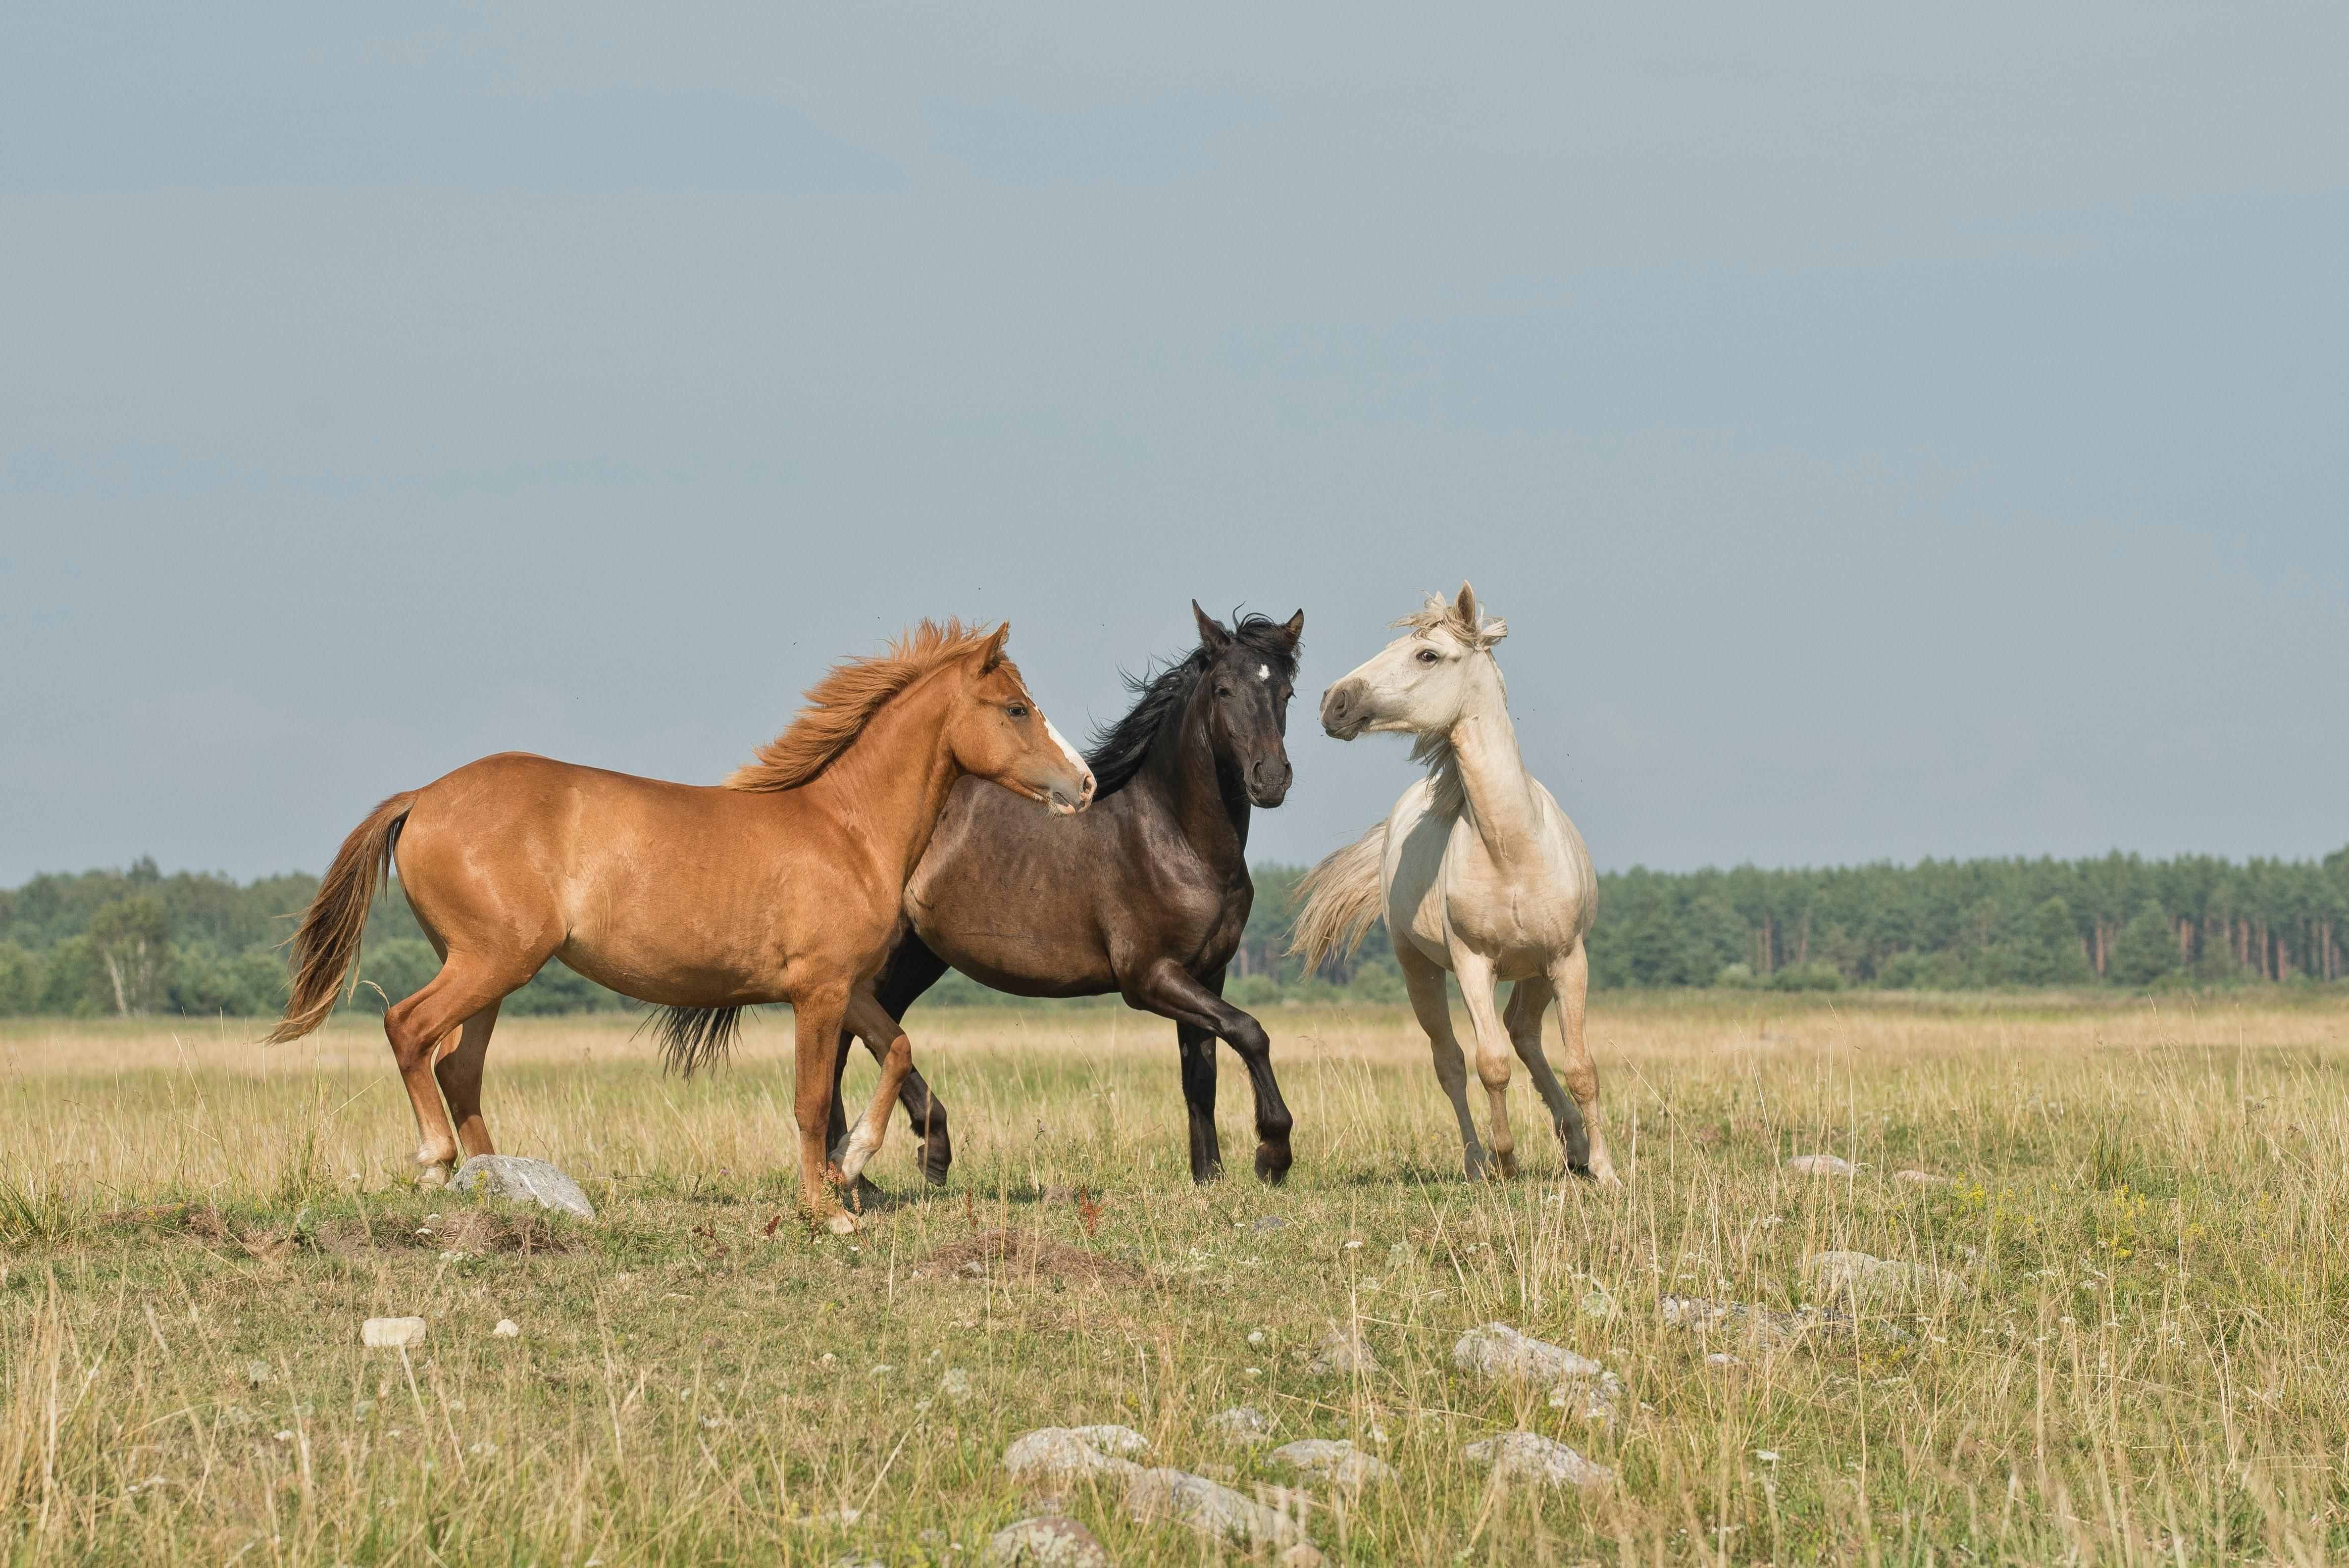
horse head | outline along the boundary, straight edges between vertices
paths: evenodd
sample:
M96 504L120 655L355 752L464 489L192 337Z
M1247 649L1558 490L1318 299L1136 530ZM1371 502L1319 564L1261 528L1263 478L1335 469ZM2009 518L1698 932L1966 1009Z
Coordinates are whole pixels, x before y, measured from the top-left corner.
M1506 621L1484 616L1470 586L1464 583L1454 601L1430 596L1422 610L1395 623L1406 633L1329 688L1322 696L1319 719L1331 737L1349 741L1364 732L1446 733L1456 723L1489 670L1498 679L1489 650L1506 635Z
M1283 802L1294 776L1284 742L1303 619L1301 608L1283 624L1260 616L1236 617L1235 628L1229 630L1194 602L1193 607L1201 638L1198 658L1204 662L1198 690L1206 705L1207 730L1218 761L1238 771L1252 804L1273 808Z

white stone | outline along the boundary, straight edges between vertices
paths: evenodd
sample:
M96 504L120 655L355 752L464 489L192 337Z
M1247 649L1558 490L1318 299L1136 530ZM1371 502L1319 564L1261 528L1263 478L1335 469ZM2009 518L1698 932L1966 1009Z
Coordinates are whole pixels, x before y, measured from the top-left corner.
M1061 1516L1038 1516L1015 1522L992 1537L978 1559L984 1568L1112 1568L1111 1558L1095 1538L1079 1521Z
M1926 1265L1851 1251L1829 1251L1806 1258L1803 1268L1814 1289L1826 1297L1849 1296L1864 1303L1872 1298L1914 1293L1929 1296L1971 1294L1969 1287L1957 1276Z
M515 1321L509 1318L500 1320L492 1331L493 1337L511 1338L519 1337L522 1332L520 1326Z
M1454 1354L1454 1366L1463 1372L1490 1379L1512 1380L1547 1386L1573 1379L1595 1379L1606 1371L1601 1364L1556 1345L1529 1336L1497 1321L1470 1331L1456 1343Z
M1391 1481L1400 1478L1393 1468L1376 1457L1361 1451L1349 1440L1309 1438L1294 1441L1271 1451L1267 1459L1328 1484L1355 1490L1368 1483Z
M1305 1500L1295 1499L1297 1512L1268 1506L1219 1483L1174 1469L1137 1469L1123 1500L1128 1515L1142 1522L1171 1518L1211 1537L1284 1547L1305 1539L1301 1518Z
M596 1213L577 1183L550 1162L523 1157L492 1154L471 1156L459 1166L450 1184L460 1194L480 1190L513 1201L533 1202L544 1209L566 1212L593 1221Z
M1256 1442L1269 1437L1275 1431L1276 1422L1254 1407L1244 1406L1227 1409L1209 1417L1206 1422L1208 1429L1223 1438L1226 1443L1236 1446Z
M1126 1475L1139 1469L1125 1456L1147 1452L1148 1441L1129 1428L1116 1426L1098 1426L1076 1428L1047 1428L1031 1431L1014 1440L1006 1449L1002 1465L1016 1480L1061 1481L1095 1474Z
M1308 1367L1311 1375L1326 1376L1374 1373L1381 1369L1379 1362L1366 1343L1356 1334L1334 1328L1318 1344L1316 1355Z
M1614 1478L1612 1470L1587 1459L1569 1447L1534 1433L1519 1431L1466 1445L1463 1455L1473 1464L1492 1469L1498 1480L1528 1480L1549 1486L1569 1485L1590 1488L1605 1485Z
M1828 1154L1794 1156L1785 1161L1785 1169L1801 1174L1822 1176L1849 1176L1855 1173L1855 1167L1840 1158Z
M371 1348L405 1348L423 1344L428 1335L428 1324L422 1317L368 1318L362 1324L362 1340L365 1346Z
M1917 1185L1927 1185L1945 1183L1952 1179L1914 1168L1895 1172L1892 1180Z

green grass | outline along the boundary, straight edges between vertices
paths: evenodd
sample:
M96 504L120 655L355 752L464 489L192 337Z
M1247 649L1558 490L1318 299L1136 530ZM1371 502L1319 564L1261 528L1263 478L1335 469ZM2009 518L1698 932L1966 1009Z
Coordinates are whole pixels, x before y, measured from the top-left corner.
M1286 1480L1207 1435L1206 1417L1246 1401L1279 1418L1280 1437L1349 1437L1397 1466L1402 1482L1313 1512L1311 1532L1333 1560L1355 1563L2320 1562L2346 1556L2349 1011L2259 1003L2197 1013L2039 999L1612 998L1593 1014L1621 1194L1561 1183L1556 1142L1519 1076L1512 1097L1526 1179L1472 1189L1422 1042L1399 1013L1268 1012L1299 1133L1295 1177L1277 1191L1248 1179L1246 1079L1226 1057L1223 1132L1235 1179L1204 1190L1189 1184L1171 1027L1123 1013L947 1010L916 1016L916 1056L953 1110L958 1160L948 1189L922 1189L901 1124L874 1169L888 1198L855 1237L813 1236L792 1216L787 1041L769 1019L732 1068L688 1084L660 1078L624 1021L520 1020L493 1046L489 1113L502 1147L564 1163L604 1210L600 1224L518 1226L404 1180L414 1134L378 1034L340 1023L320 1043L264 1052L234 1029L20 1024L0 1033L0 1561L331 1563L966 1563L1033 1502L999 1468L1005 1444L1034 1426L1116 1420L1150 1437L1154 1459L1247 1486ZM1928 1262L1957 1273L1970 1294L1885 1303L1894 1327L1704 1365L1708 1345L1660 1324L1664 1293L1802 1305L1805 1257L1832 1248ZM1565 1344L1619 1370L1637 1404L1612 1431L1450 1369L1453 1342L1490 1319ZM1521 1427L1557 1437L1619 1472L1594 1495L1496 1490L1459 1456L1464 1442ZM1123 1513L1115 1488L1067 1499L1123 1564L1247 1555ZM952 1276L933 1255L992 1231L1056 1241L1099 1268ZM1311 1346L1336 1324L1360 1328L1383 1368L1349 1380L1309 1376ZM409 1356L360 1348L363 1317L426 1316L432 1337ZM1863 1164L1856 1180L1795 1178L1780 1161L1826 1148ZM1924 1189L1889 1179L1912 1165L1960 1179Z

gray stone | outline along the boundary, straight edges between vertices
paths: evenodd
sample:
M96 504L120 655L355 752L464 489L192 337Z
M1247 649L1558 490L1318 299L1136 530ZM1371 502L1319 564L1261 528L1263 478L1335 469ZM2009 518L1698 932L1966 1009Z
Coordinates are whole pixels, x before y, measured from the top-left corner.
M1316 1376L1329 1376L1374 1373L1380 1370L1380 1364L1367 1344L1357 1334L1333 1328L1319 1343L1308 1371Z
M978 1560L987 1568L1112 1568L1112 1562L1105 1550L1081 1523L1062 1516L1040 1516L1019 1521L993 1535Z
M369 1348L402 1348L421 1345L428 1336L428 1324L422 1317L368 1318L362 1323L362 1343Z
M1275 1559L1276 1568L1321 1568L1327 1560L1323 1553L1309 1542L1299 1542L1278 1553Z
M1174 1469L1137 1469L1125 1495L1124 1505L1130 1516L1141 1522L1174 1520L1209 1536L1257 1544L1286 1546L1306 1539L1301 1521L1306 1501L1293 1494L1279 1494L1284 1507L1274 1508L1207 1479Z
M1700 1298L1664 1296L1660 1303L1663 1324L1703 1335L1721 1330L1769 1348L1783 1346L1806 1334L1821 1337L1848 1336L1856 1332L1857 1323L1852 1314L1807 1307L1791 1312L1777 1311L1756 1304Z
M1309 1438L1294 1441L1273 1450L1267 1459L1328 1484L1352 1490L1371 1482L1384 1482L1399 1479L1395 1469L1376 1456L1361 1452L1350 1440Z
M1238 1446L1256 1442L1270 1437L1275 1429L1275 1421L1255 1407L1243 1406L1220 1412L1206 1420L1208 1429L1221 1437L1228 1445Z
M1251 1224L1251 1231L1259 1234L1285 1227L1288 1222L1286 1219L1278 1215L1268 1214L1257 1217Z
M1030 1481L1061 1482L1096 1475L1128 1475L1139 1468L1123 1455L1146 1452L1148 1443L1138 1433L1119 1426L1100 1426L1077 1428L1044 1428L1027 1433L1008 1446L1003 1461L1004 1469L1016 1479Z
M1519 1431L1466 1445L1463 1454L1472 1463L1491 1469L1497 1479L1507 1480L1527 1480L1552 1487L1565 1485L1595 1489L1613 1480L1613 1472L1565 1445L1537 1434Z
M1829 1251L1805 1259L1804 1271L1814 1290L1825 1296L1846 1297L1861 1305L1878 1298L1921 1295L1929 1298L1971 1294L1968 1285L1956 1276L1927 1265L1849 1251Z
M541 1208L564 1211L592 1221L596 1216L591 1203L575 1182L555 1165L532 1158L492 1154L468 1157L459 1167L450 1184L459 1193L473 1193L477 1189L513 1202L535 1202Z
M1453 1361L1460 1371L1488 1379L1548 1386L1553 1408L1577 1408L1585 1420L1605 1421L1612 1417L1614 1406L1625 1392L1620 1379L1598 1362L1562 1347L1525 1334L1504 1324L1489 1323L1464 1334L1455 1345Z
M1785 1168L1795 1173L1817 1176L1851 1176L1856 1169L1849 1162L1830 1154L1814 1154L1792 1157L1785 1161Z

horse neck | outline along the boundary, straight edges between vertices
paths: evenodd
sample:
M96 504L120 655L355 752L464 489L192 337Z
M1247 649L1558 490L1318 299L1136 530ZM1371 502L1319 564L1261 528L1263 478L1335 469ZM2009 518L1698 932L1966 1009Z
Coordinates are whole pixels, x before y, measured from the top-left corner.
M924 677L882 706L846 750L801 791L811 804L853 824L885 870L896 874L897 887L908 880L933 836L949 793L963 773L946 742L945 730L957 689L950 667Z
M1446 736L1452 767L1456 771L1472 825L1496 859L1528 851L1537 844L1541 826L1531 778L1523 763L1497 666L1486 654L1472 679L1470 694Z
M1216 755L1209 725L1207 703L1212 701L1213 673L1202 673L1185 699L1177 722L1163 730L1154 743L1147 773L1185 838L1197 852L1211 859L1243 863L1251 808L1240 771Z

